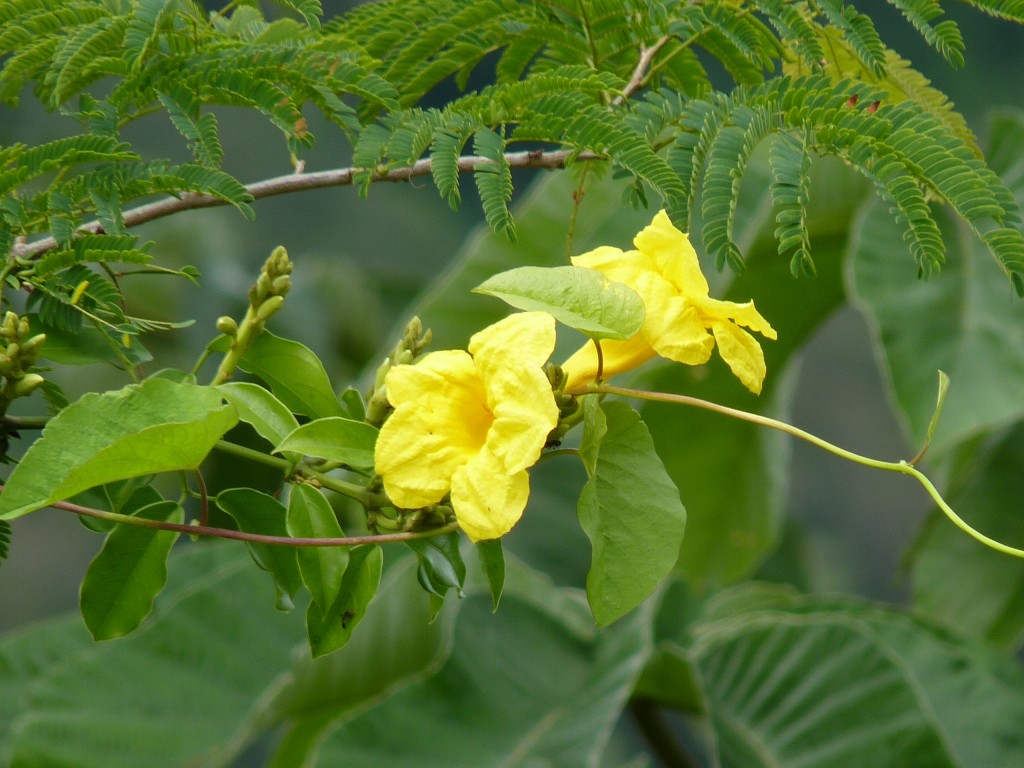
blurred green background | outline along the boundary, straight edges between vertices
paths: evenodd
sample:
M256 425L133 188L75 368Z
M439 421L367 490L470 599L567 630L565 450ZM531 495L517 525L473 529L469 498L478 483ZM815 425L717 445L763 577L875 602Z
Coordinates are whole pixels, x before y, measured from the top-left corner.
M276 334L301 340L321 356L339 387L357 379L387 346L418 293L441 273L483 220L467 183L462 210L453 213L426 178L408 185L375 185L364 200L351 187L309 192L258 201L254 224L229 208L192 211L138 228L138 235L155 241L159 262L168 266L197 265L202 273L201 288L173 279L142 278L128 293L140 314L166 320L195 319L192 328L144 338L156 361L148 367L191 367L202 346L215 335L213 321L221 314L240 316L249 284L273 246L285 244L295 264L294 290L271 326ZM788 544L804 547L812 564L812 586L897 601L905 594L899 561L929 506L924 492L912 481L848 464L801 443L794 443L789 508L794 525ZM803 354L792 421L851 450L891 460L913 454L888 406L868 327L854 307L845 307L811 340ZM857 8L872 15L886 42L906 56L948 94L984 142L986 112L995 107L1024 107L1024 31L957 6L946 10L962 27L967 44L967 67L955 72L923 44L898 13L883 2L857 2ZM0 567L0 633L77 607L77 589L87 565L103 541L67 513L46 509L15 522L10 558ZM291 172L287 150L272 127L238 110L219 110L227 169L246 183ZM44 111L28 92L17 110L0 108L0 145L20 141L39 142L66 135L76 128L68 119ZM134 125L127 136L145 155L187 159L185 144L161 114ZM72 398L92 389L122 387L126 378L118 371L96 367L58 369L53 375ZM336 132L309 115L318 144L305 156L308 171L348 166L349 152ZM352 4L327 1L324 7L333 15ZM517 175L517 195L522 195L533 177ZM35 401L18 404L22 415L42 407ZM829 189L818 187L811 195L829 195Z

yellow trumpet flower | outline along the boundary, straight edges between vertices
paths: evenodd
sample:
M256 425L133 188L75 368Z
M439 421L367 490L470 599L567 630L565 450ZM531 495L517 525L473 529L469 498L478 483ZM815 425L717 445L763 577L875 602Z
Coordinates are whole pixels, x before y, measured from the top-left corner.
M763 353L758 341L740 325L774 340L778 335L754 307L753 302L737 303L709 298L709 285L701 270L697 256L687 236L674 227L663 210L634 239L635 250L625 252L617 248L604 246L572 259L574 265L597 270L611 280L626 284L640 295L646 307L646 318L640 332L625 341L605 340L601 345L603 364L601 372L604 379L631 369L657 356L692 365L705 364L717 342L720 355L743 384L755 394L760 393L766 370ZM561 365L568 377L567 392L594 381L598 373L597 353L593 342L589 342Z

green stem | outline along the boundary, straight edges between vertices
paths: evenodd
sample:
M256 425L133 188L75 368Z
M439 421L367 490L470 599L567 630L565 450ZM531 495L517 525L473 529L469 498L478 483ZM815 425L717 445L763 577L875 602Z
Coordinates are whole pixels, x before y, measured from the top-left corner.
M125 515L87 507L67 502L55 502L51 507L120 524L174 531L187 534L282 546L306 547L353 546L371 543L399 542L441 535L458 530L458 523L453 523L428 531L363 536L311 538L265 535L201 525L180 524Z
M1024 559L1024 550L1009 546L979 532L955 513L926 475L905 460L893 462L870 458L835 445L813 434L787 423L762 415L744 411L686 395L638 390L604 384L591 385L580 393L612 394L650 401L687 405L722 414L734 418L781 431L818 447L843 459L869 467L908 475L917 479L950 521L974 539L999 552Z
M292 474L297 468L286 459L270 455L254 449L221 440L214 446L219 450L245 459L264 464L279 470L286 475ZM362 501L366 496L367 490L364 486L338 479L312 469L301 464L298 468L305 477L315 479L320 486L354 499Z
M30 417L4 416L2 420L3 431L7 432L23 430L40 430L44 428L49 420L49 417Z

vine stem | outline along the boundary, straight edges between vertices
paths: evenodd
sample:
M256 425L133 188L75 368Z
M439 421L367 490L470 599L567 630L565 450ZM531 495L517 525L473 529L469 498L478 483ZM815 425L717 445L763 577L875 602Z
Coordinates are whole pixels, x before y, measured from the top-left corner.
M950 521L964 532L979 542L1006 555L1024 559L1024 550L1004 544L974 529L953 510L926 475L906 460L888 461L871 458L840 447L793 425L768 417L685 395L638 390L605 384L594 384L579 392L570 394L612 394L644 400L685 405L699 408L780 431L807 442L843 459L872 468L909 475L920 483Z
M54 508L119 524L173 531L186 534L282 546L305 547L334 547L416 540L444 534L458 530L458 523L454 522L429 531L409 532L346 537L294 537L258 534L203 525L180 524L142 518L87 507L69 502L56 502L50 505Z

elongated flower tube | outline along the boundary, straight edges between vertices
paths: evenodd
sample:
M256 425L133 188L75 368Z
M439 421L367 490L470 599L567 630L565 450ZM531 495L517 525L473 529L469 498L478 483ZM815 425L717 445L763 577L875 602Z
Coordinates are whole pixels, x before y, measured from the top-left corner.
M451 505L462 530L474 541L497 538L508 532L520 518L530 495L527 469L537 461L549 434L559 420L551 385L542 368L555 346L555 320L545 312L528 312L513 315L473 335L467 351L451 350L430 353L413 365L398 365L386 375L387 398L395 409L381 429L375 448L375 465L390 501L400 509L418 509L438 503L450 494Z
M740 325L774 340L778 335L754 307L753 302L737 303L709 298L709 285L701 270L697 256L686 235L674 227L663 210L634 239L635 250L625 252L617 248L604 246L572 259L574 265L597 270L613 281L625 283L640 295L646 307L645 322L639 333L625 341L603 340L601 376L605 378L630 370L657 356L692 365L705 364L717 342L720 355L743 384L755 394L760 393L766 369L763 353L758 341ZM593 342L589 342L561 365L568 377L566 391L580 388L594 381L598 374L598 356Z

